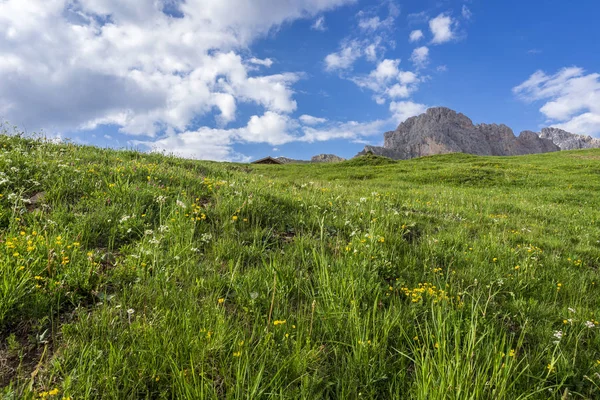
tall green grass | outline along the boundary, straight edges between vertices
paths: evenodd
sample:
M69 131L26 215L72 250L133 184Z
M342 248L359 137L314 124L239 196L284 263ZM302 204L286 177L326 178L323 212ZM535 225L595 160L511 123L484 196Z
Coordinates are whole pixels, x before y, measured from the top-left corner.
M600 398L600 196L600 150L587 150L518 157L483 157L455 154L398 162L369 157L328 165L243 165L185 160L160 155L102 149L5 135L0 137L0 380L3 398L109 399L250 398L547 399Z

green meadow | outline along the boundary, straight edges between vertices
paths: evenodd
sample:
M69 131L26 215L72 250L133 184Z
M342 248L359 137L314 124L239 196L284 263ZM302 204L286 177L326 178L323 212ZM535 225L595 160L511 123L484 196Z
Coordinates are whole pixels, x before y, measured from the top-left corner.
M202 162L125 150L119 151L34 139L12 134L0 136L0 397L10 399L600 399L600 149L514 157L480 157L455 153L400 162L368 155L337 164L256 165Z

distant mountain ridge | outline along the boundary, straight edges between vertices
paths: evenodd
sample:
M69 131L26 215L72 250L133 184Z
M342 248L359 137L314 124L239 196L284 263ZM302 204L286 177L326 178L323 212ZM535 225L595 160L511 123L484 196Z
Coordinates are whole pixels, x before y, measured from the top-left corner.
M552 140L562 150L570 150L592 148L600 148L600 139L595 139L589 136L574 134L558 128L551 127L547 128L543 128L539 135L542 138Z
M299 163L303 164L310 163L333 163L345 161L345 159L336 155L332 154L320 154L312 157L310 161L308 160L301 160L293 159L285 157L276 157L276 159L286 164L289 163Z
M488 155L505 156L531 154L561 151L560 147L549 138L541 137L536 133L531 131L523 131L519 136L515 136L512 130L504 124L480 124L476 125L465 115L444 107L429 108L425 113L408 119L399 125L397 130L384 133L384 147L367 146L359 155L370 152L377 155L387 156L393 159L408 159L423 156L459 152L480 155Z

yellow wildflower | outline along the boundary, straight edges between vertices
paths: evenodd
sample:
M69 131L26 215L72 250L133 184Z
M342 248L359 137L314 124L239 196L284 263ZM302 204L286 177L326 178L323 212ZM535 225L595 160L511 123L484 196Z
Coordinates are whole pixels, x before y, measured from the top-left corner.
M275 326L280 325L282 325L286 323L286 320L275 320L274 323Z

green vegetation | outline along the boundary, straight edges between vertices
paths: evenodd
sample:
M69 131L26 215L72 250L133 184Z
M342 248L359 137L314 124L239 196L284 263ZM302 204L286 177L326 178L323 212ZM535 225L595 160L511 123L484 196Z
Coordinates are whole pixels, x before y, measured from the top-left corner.
M600 398L600 150L591 150L518 157L479 157L455 154L397 162L371 157L330 165L242 165L193 161L131 151L116 151L0 135L0 393L4 398L93 399L305 398L524 399Z

